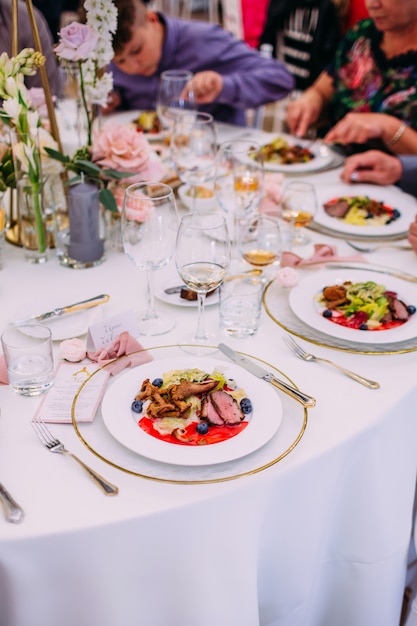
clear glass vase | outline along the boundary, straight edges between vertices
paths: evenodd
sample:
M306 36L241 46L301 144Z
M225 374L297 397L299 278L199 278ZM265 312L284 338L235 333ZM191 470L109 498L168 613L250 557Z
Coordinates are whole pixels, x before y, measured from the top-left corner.
M31 263L37 264L46 262L48 258L48 237L46 221L41 185L32 185L27 177L25 177L17 181L17 203L19 219L19 226L20 238L24 251L25 259Z

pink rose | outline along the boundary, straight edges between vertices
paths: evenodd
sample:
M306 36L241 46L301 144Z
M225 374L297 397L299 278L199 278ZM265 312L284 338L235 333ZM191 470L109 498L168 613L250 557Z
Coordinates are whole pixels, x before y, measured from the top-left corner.
M154 212L152 203L146 195L138 191L136 191L134 195L130 195L126 200L125 209L125 214L128 220L139 222L143 222L147 220Z
M36 88L34 87L29 89L27 93L29 102L32 108L36 110L41 118L46 118L48 115L47 107L45 98L45 94L43 88Z
M114 169L120 172L135 173L136 176L128 178L129 183L151 180L158 180L164 171L159 161L151 161L152 149L146 138L142 133L138 133L135 128L123 125L109 123L101 130L95 131L93 145L93 161L103 168Z
M76 338L65 340L60 343L59 350L60 357L65 360L71 362L78 362L83 360L86 356L86 347L85 342Z
M299 274L297 270L291 267L283 267L278 270L276 276L276 280L278 284L284 287L293 287L298 284L299 278Z
M90 54L96 47L98 40L98 36L88 25L76 22L73 22L59 31L59 42L54 49L56 54L59 58L71 61L83 61L88 59Z

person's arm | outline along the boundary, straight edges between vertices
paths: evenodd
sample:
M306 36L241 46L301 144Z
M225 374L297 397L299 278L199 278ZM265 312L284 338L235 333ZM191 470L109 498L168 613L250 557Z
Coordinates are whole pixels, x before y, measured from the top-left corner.
M398 181L398 183L402 190L413 195L417 197L417 156L413 155L405 156L402 155L398 157L399 162L400 160L402 170L401 172L401 176Z
M333 83L332 79L326 72L322 72L313 85L304 92L299 99L289 104L287 110L286 119L291 133L299 137L305 136L309 127L317 123L320 117L325 110L333 92Z

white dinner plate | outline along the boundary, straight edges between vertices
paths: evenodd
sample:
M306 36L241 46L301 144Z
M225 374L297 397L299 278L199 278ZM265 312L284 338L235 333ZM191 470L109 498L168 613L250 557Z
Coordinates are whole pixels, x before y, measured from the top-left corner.
M181 279L179 276L169 280L160 287L155 289L155 297L164 302L170 304L177 306L189 308L198 307L198 301L194 300L190 301L180 297L180 293L168 294L165 291L166 288L173 287L177 285L181 285ZM218 304L219 300L219 288L211 295L206 297L205 306L208 306Z
M314 155L314 159L305 163L283 164L264 161L264 166L265 170L287 173L308 173L323 169L331 163L334 158L334 155L328 147L320 143L314 143L309 148ZM308 142L304 142L293 137L288 140L288 144L309 145Z
M181 201L185 207L189 210L193 210L193 199L191 193L191 189L189 185L185 184L178 187L178 195ZM218 210L219 207L215 196L213 192L213 196L206 198L196 198L195 210ZM206 183L199 186L205 187L211 191L213 190L213 183Z
M264 381L256 378L235 364L213 359L205 358L197 361L189 356L156 361L139 366L121 375L105 393L102 404L102 412L104 423L113 437L129 449L145 457L165 463L188 466L211 465L231 461L249 454L266 444L276 432L282 420L282 404L274 388ZM210 374L215 368L224 373L227 378L233 378L238 386L244 389L247 396L253 403L253 412L247 427L233 438L219 443L202 446L190 446L173 444L158 439L144 432L136 423L140 416L131 411L131 404L145 379L152 380L173 369L192 369L197 367Z
M105 125L111 123L115 123L123 125L130 125L135 126L134 122L137 118L142 112L141 110L131 110L129 111L123 111L101 116L100 120L102 125ZM144 136L150 141L161 141L167 137L170 131L164 129L157 133L144 133Z
M397 188L363 184L353 185L340 183L336 185L328 185L316 186L318 205L317 213L314 218L314 222L331 230L349 235L356 235L374 237L382 237L404 233L408 231L409 224L413 221L417 210L417 200L412 196L403 192ZM381 202L400 211L400 217L389 224L380 226L370 225L362 226L349 224L338 218L332 217L326 213L323 204L332 199L345 196L358 196L364 195Z
M305 277L291 291L289 297L289 305L294 314L303 322L309 326L330 336L349 341L370 344L381 344L409 340L417 337L417 313L411 316L407 322L395 328L377 331L365 331L344 327L330 321L322 316L323 307L318 304L316 297L324 287L350 281L354 283L370 281L385 285L387 290L397 292L398 298L408 305L413 305L417 307L417 285L380 272L368 272L364 269L357 269L341 270L320 271L313 275Z

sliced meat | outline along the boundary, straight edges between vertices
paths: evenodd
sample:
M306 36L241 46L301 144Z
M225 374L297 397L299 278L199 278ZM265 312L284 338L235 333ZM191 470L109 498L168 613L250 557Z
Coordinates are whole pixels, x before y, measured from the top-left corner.
M217 412L223 420L225 424L230 425L239 424L244 419L244 415L237 403L229 394L222 390L214 392L210 395L211 400Z
M222 418L218 413L216 409L211 401L211 396L209 395L202 400L201 410L200 417L212 425L223 426L224 422Z
M392 305L392 311L394 319L396 319L402 321L407 321L409 316L406 305L401 301L398 299L394 299Z
M345 217L345 216L349 210L349 204L345 199L341 199L337 201L326 202L328 203L323 204L323 208L328 215L332 217L341 218Z

